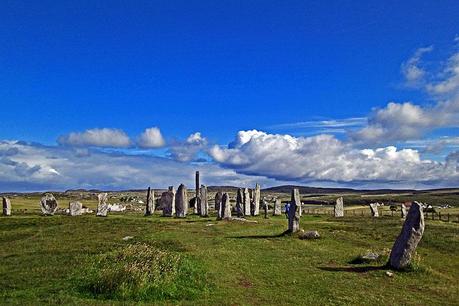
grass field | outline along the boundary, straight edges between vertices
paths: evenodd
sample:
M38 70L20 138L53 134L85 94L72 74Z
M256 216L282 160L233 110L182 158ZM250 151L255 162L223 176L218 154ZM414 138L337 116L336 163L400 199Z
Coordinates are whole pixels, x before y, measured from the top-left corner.
M406 272L395 272L393 277L387 277L384 260L370 264L349 264L356 257L371 250L386 256L401 228L402 221L395 217L371 218L351 215L339 220L327 215L302 217L301 227L306 230L318 230L323 238L314 241L278 236L288 227L284 216L265 218L253 217L258 223L215 221L215 217L205 218L190 216L185 219L162 218L158 213L151 217L144 217L139 213L114 213L105 218L98 218L93 215L73 217L58 215L46 217L38 215L36 198L19 200L22 209L33 204L28 212L0 218L0 298L3 304L78 304L91 305L164 304L215 305L334 305L338 304L373 305L456 305L459 298L459 223L426 220L426 229L411 270ZM205 285L189 297L158 299L139 301L135 299L113 299L92 295L82 289L78 281L79 272L85 271L96 256L140 243L185 258L199 271ZM131 240L123 241L125 236L133 236Z

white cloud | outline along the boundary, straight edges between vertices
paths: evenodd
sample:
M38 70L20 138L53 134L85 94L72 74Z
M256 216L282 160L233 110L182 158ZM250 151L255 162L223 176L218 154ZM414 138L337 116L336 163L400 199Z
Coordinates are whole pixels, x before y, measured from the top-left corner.
M352 182L421 182L425 183L442 181L446 184L458 183L459 173L454 167L450 167L446 164L428 160L422 160L418 151L410 149L398 150L392 146L383 148L359 150L354 148L349 144L341 141L330 135L320 135L312 137L293 137L289 135L270 134L259 131L239 131L236 140L227 147L213 146L208 153L218 162L225 166L244 174L255 174L282 180L293 180L302 182L319 181Z
M161 147L165 145L165 141L163 137L159 128L157 127L146 128L145 130L139 137L138 141L138 145L143 148L157 148Z
M413 56L408 60L402 64L401 69L402 73L406 80L406 85L411 86L418 86L423 80L427 72L420 66L422 56L426 53L432 52L433 46L426 47L417 49Z
M185 141L177 141L171 144L169 150L169 156L175 160L183 162L187 162L192 160L196 157L199 152L206 149L208 142L206 138L202 136L200 132L195 132L197 133L190 134Z
M131 142L129 138L124 131L119 129L105 128L95 128L93 129L89 129L83 132L73 132L67 135L60 136L57 140L59 144L63 145L74 146L78 146L113 147L126 147L130 146Z
M56 146L46 146L15 141L0 141L0 192L13 191L29 191L62 190L75 188L120 190L118 189L145 188L149 186L156 188L165 188L170 185L186 184L194 187L194 173L197 169L201 172L202 182L209 185L234 185L238 186L253 185L258 182L265 186L271 186L275 184L274 180L258 176L251 176L239 174L230 169L224 169L213 163L202 163L195 165L178 162L167 158L138 155L127 155L119 153L108 153L97 150L91 150L90 154L81 155L76 149L70 147Z

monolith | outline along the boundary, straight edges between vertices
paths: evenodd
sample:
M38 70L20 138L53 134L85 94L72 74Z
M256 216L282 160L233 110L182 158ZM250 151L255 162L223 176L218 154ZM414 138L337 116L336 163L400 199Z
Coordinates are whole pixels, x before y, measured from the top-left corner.
M160 206L162 209L162 215L165 217L171 217L175 215L175 198L176 192L173 186L169 186L168 191L162 193L160 200Z
M155 202L154 191L149 187L148 186L147 193L147 197L145 205L145 216L149 216L153 214L155 210Z
M99 194L98 195L98 205L97 209L96 216L105 217L107 216L109 209L109 205L107 202L108 198L108 194L106 193L101 193Z
M377 203L370 203L369 206L371 211L372 217L379 217L378 206L380 205Z
M274 201L273 216L278 216L282 214L281 201L280 199L276 198Z
M344 204L343 197L339 197L336 201L334 207L334 216L337 217L344 217Z
M254 217L255 216L259 215L260 201L261 194L260 193L260 185L257 183L255 188L252 193L251 209L251 213Z
M390 266L395 269L405 269L410 263L411 259L415 252L418 244L423 236L425 224L424 223L424 218L422 208L419 202L413 202L408 212L400 234L396 240L391 251L389 262Z
M248 188L244 188L243 195L243 212L245 216L250 216L250 208L251 202L250 193Z
M293 233L297 232L300 228L300 214L301 206L299 190L295 187L292 191L291 196L291 200L288 217L288 232Z
M46 193L41 199L41 201L40 201L42 213L45 215L54 215L58 207L58 203L54 196L50 193Z
M82 203L77 201L74 201L69 203L69 207L68 214L71 216L77 216L82 215Z
M187 189L184 184L180 184L177 190L177 192L175 198L175 209L176 217L181 218L185 218L187 214L188 208Z
M207 186L203 185L201 185L200 190L200 208L199 213L200 211L200 216L204 217L208 217L208 205L207 190Z
M3 215L6 216L10 216L11 214L11 203L9 198L5 197L2 198L3 210Z

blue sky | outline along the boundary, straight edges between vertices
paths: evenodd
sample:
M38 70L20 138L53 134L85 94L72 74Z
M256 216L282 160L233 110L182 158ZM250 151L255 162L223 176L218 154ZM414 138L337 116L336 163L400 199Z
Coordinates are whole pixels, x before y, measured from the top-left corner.
M168 165L177 169L198 165L234 175L233 184L249 184L259 180L267 185L288 183L374 187L382 186L423 188L431 186L453 186L459 182L457 168L459 96L455 57L458 51L459 4L455 1L120 1L1 1L0 6L0 138L3 142L3 172L12 174L0 179L0 190L87 187L123 188L140 186L119 170L122 179L108 176L100 182L84 178L90 174L80 173L79 178L58 168L63 165L40 160L36 155L45 147L47 154L60 157L78 151L75 156L105 154L109 165L113 153L129 158L124 165L136 173L146 168L139 161L146 157L158 159L157 167ZM413 167L393 174L381 168L385 159L393 161L392 146L396 147L396 163L413 163ZM335 158L313 159L323 155L322 151L310 152L304 147L312 142L325 149L336 146ZM360 150L379 150L386 154L380 164L361 159L359 153L373 160ZM293 166L286 161L293 161L305 168L292 176L272 165ZM431 163L422 181L405 173L426 167L427 160ZM343 149L354 153L343 157L344 165L332 163ZM348 170L356 161L364 163L368 171ZM188 173L182 177L170 177L170 185L181 179L187 181L191 177ZM145 177L146 183L167 184L166 179L159 181ZM443 178L438 167L450 167ZM320 169L309 169L319 162L326 165ZM266 135L243 132L252 130L263 131ZM13 147L18 150L18 154L4 153ZM208 184L226 182L215 178ZM416 151L415 157L403 149Z

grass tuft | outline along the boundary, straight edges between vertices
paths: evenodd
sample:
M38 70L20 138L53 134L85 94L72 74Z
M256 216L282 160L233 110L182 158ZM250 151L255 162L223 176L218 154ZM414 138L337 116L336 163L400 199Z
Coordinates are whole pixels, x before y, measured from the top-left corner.
M146 300L150 301L159 300L174 300L181 299L190 300L194 299L207 290L206 274L196 262L179 254L155 248L146 244L132 244L123 248L93 257L89 259L85 269L77 277L77 282L82 291L99 298L121 300Z

